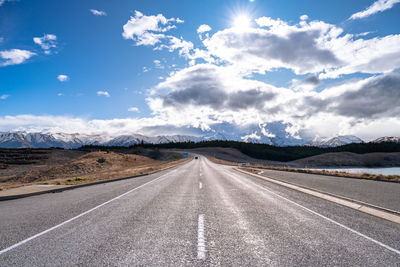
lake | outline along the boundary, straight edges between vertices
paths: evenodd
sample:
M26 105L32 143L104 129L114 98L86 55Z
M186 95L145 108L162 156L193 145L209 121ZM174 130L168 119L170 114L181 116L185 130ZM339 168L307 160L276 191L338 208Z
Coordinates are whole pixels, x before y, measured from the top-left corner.
M340 171L344 172L357 174L364 173L374 174L391 175L400 175L400 167L396 167L378 168L349 168L343 167L345 168L318 168L316 169L312 168L312 170L319 170L336 171Z

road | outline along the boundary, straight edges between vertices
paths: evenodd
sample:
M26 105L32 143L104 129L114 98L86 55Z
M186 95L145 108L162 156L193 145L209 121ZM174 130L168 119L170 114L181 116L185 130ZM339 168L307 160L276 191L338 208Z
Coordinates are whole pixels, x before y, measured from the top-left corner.
M395 211L400 212L400 183L395 183L378 181L361 179L353 179L341 177L318 175L314 175L292 172L286 172L264 169L259 169L262 171L261 175L266 177L312 189L325 192L343 197L352 199Z
M373 266L400 266L400 225L293 190L236 171L231 167L214 164L202 156L198 159L172 169L148 176L56 193L0 202L0 266L56 266L87 265L130 266L134 265L167 266L308 266L312 265Z

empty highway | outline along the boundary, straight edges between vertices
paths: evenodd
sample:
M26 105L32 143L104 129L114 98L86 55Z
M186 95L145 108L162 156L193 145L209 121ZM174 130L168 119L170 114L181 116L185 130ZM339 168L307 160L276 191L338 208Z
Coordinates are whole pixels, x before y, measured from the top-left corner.
M74 265L107 266L287 266L400 266L400 225L386 220L315 197L236 171L233 167L218 165L201 156L198 160L193 160L180 166L152 175L56 193L0 202L0 266L70 266Z

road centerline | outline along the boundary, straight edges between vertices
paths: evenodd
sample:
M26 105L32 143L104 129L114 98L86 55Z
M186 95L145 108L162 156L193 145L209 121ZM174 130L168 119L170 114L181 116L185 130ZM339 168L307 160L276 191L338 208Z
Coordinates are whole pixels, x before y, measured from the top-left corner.
M198 218L198 242L197 249L198 247L197 254L197 258L200 260L204 260L206 255L205 234L204 236L204 214L200 214Z

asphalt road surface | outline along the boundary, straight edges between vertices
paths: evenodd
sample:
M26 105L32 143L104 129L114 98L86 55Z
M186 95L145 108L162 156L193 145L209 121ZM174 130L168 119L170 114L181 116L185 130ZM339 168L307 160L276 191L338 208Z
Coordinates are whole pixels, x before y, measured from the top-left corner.
M396 183L361 179L353 179L342 177L315 175L291 172L286 172L264 169L259 169L262 171L261 175L281 181L305 187L312 189L329 193L363 202L395 211L400 212L400 183Z
M0 266L59 266L86 265L129 266L139 265L152 266L325 266L400 266L400 225L296 191L236 171L231 167L214 164L203 157L175 168L148 176L93 186L52 194L47 194L15 200L0 202Z

